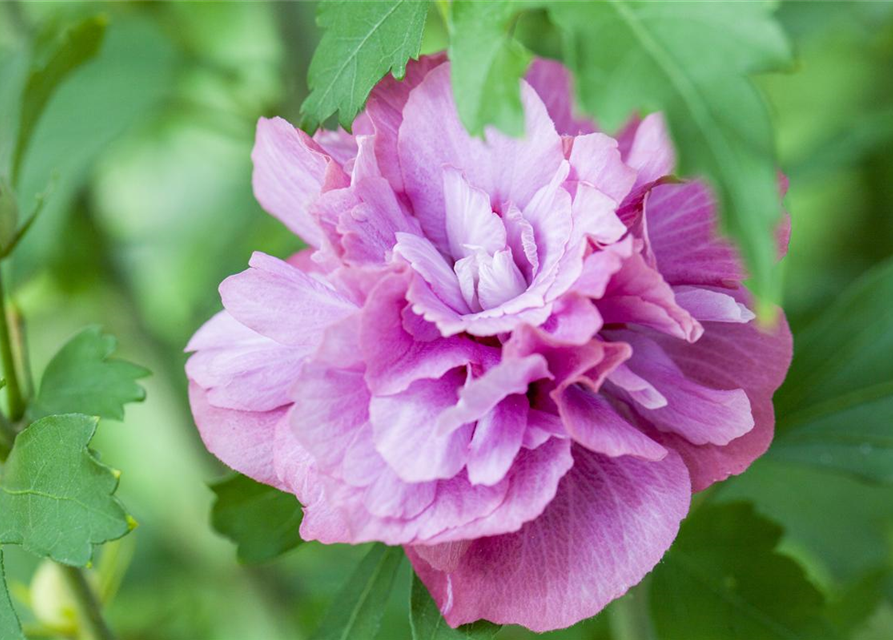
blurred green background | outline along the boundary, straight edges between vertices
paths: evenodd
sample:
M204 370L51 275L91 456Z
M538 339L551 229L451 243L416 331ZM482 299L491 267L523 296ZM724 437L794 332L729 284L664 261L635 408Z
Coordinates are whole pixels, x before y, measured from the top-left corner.
M285 256L299 247L298 241L259 207L252 197L250 152L258 116L279 114L296 122L309 60L318 38L313 3L4 3L0 5L0 65L12 64L15 52L42 31L100 11L110 18L104 46L95 60L75 72L53 98L24 160L21 196L26 202L52 185L45 209L11 264L12 293L27 320L28 341L38 373L62 342L86 324L99 323L119 337L122 356L152 368L146 403L129 408L125 423L103 423L94 444L104 461L123 472L119 494L141 526L123 541L105 547L96 566L114 566L121 583L107 609L110 622L125 640L270 640L307 638L364 549L309 543L268 566L247 567L237 564L233 545L209 528L210 482L226 472L204 449L193 426L186 401L183 347L196 328L220 307L216 286L227 275L244 269L252 249ZM799 62L790 74L759 78L774 112L782 167L792 183L785 202L793 218L792 244L784 264L787 313L796 334L855 278L893 252L893 27L889 3L784 3L778 15L794 41ZM865 640L893 638L893 490L767 458L717 491L714 500L744 498L785 527L783 550L795 556L832 601L858 596L870 613L854 637ZM53 576L42 570L30 589L37 562L16 548L7 548L7 567L14 598L29 600L42 615L52 614ZM405 564L388 610L381 638L408 639L409 568ZM593 640L610 638L605 616L548 637ZM432 13L425 46L430 51L442 46L444 29ZM537 39L536 15L518 31ZM499 637L508 640L533 636L508 628Z

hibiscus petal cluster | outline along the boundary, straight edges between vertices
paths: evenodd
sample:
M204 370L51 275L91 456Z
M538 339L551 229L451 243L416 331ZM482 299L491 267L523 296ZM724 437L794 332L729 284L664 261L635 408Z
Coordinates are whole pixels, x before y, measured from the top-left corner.
M449 63L438 55L410 63L405 80L385 79L373 91L351 130L307 135L280 118L259 121L253 154L255 194L264 207L311 247L286 260L255 252L247 269L219 286L224 308L192 338L187 368L193 414L207 448L240 473L295 494L305 508L301 537L326 543L400 544L452 627L483 618L545 632L590 617L642 579L669 549L694 492L741 471L766 450L773 433L772 395L784 378L791 356L791 337L783 321L772 332L756 328L739 255L717 232L714 199L703 182L673 179L674 153L660 114L633 120L613 139L573 114L567 71L558 63L536 60L520 88L527 126L521 139L488 130L483 140L470 137L459 120L451 89Z

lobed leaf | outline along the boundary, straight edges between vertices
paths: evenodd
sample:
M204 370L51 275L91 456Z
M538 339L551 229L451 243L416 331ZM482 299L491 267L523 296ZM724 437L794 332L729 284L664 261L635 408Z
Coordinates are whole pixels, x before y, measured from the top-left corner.
M25 640L18 617L14 609L9 595L5 578L2 549L0 549L0 638L7 640Z
M88 448L98 422L98 418L77 414L47 416L33 423L17 436L14 447L0 474L0 544L18 544L34 554L74 566L85 566L91 559L94 546L122 537L132 529L133 522L114 495L118 484L118 474L98 461Z
M391 72L398 79L403 77L408 60L419 56L423 31L428 9L428 2L424 0L397 0L375 1L324 0L319 6L317 21L324 33L311 61L308 72L309 94L302 105L302 126L313 130L337 111L340 124L348 129L374 86L386 73Z
M650 593L650 607L659 637L664 640L832 640L834 635L824 616L824 598L809 581L798 563L775 551L783 531L778 525L756 514L749 503L731 503L717 506L703 506L685 521L673 546L653 572Z
M113 336L103 333L99 327L93 326L83 330L62 347L47 366L41 381L39 393L30 410L32 418L65 413L80 413L118 420L124 420L124 404L142 401L145 397L145 390L135 381L150 374L147 369L123 360L111 358L117 346L117 341Z
M724 229L736 239L749 268L753 292L762 300L778 300L781 288L775 266L777 255L775 232L781 213L772 128L766 106L747 74L781 68L790 64L790 49L781 29L773 17L774 3L758 1L735 3L705 2L638 2L627 0L612 0L605 2L551 3L550 14L563 33L566 61L577 77L576 85L582 106L607 130L616 130L634 109L659 110L665 114L680 154L681 172L686 175L705 175L713 184L720 200Z
M403 550L399 547L389 547L376 543L363 560L336 597L316 633L312 636L312 640L352 640L356 638L374 638L379 628L395 577L403 558Z
M893 357L893 306L893 259L889 259L860 278L815 321L797 336L794 359L786 383L776 396L779 434L769 453L776 459L826 468L853 475L866 480L893 483Z
M439 609L425 586L417 576L413 573L410 601L410 621L412 633L412 640L491 640L500 632L501 626L482 620L453 629L445 621Z
M238 474L210 485L216 496L212 511L212 525L217 531L237 544L237 558L245 563L261 563L271 560L301 544L299 529L303 515L302 508L295 497L242 475Z

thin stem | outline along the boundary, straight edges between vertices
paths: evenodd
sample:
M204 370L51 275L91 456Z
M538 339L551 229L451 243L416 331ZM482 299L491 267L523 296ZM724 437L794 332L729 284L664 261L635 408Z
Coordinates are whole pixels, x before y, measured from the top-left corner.
M115 636L104 620L99 603L82 570L76 567L60 565L62 571L74 599L77 611L79 630L83 631L86 640L116 640Z
M611 631L613 640L657 640L651 625L650 613L648 609L647 594L649 580L647 577L644 581L631 590L622 598L614 602L608 611Z
M4 288L2 272L0 272L0 352L7 391L9 418L10 422L16 423L23 417L25 410L25 404L21 391L15 359L12 346L9 319L7 314L6 299Z

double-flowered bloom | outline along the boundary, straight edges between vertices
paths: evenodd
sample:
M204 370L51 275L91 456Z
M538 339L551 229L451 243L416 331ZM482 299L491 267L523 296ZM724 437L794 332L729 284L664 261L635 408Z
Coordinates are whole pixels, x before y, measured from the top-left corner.
M769 445L773 430L772 394L785 376L791 353L790 335L783 325L768 333L755 327L738 254L716 231L715 203L704 183L672 180L674 155L660 115L633 120L614 140L573 116L566 72L559 64L537 60L521 87L527 130L519 140L489 130L484 140L469 137L456 115L447 61L432 56L411 64L402 83L388 77L374 89L352 132L322 132L311 138L281 119L260 120L253 157L255 194L263 206L312 247L285 261L256 252L248 270L224 280L220 288L225 309L199 330L188 346L192 409L206 446L230 467L296 495L305 507L301 536L326 543L379 541L402 546L451 626L484 618L540 631L563 627L593 615L644 577L670 547L694 492L745 469Z

